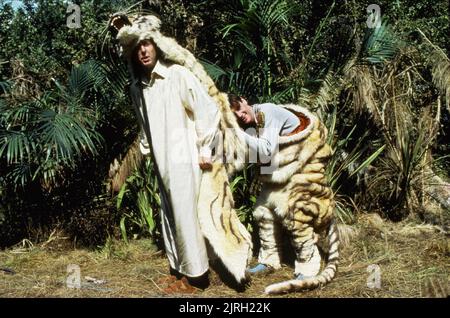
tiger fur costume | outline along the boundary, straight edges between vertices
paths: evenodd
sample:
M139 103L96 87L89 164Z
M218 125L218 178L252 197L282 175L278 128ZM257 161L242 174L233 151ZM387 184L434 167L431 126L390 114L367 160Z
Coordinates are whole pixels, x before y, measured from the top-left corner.
M305 108L293 104L281 106L297 115L306 124L301 131L292 135L279 137L279 148L272 158L271 166L274 167L270 173L260 174L259 179L262 183L262 190L257 200L254 212L254 216L259 225L259 232L261 244L259 255L259 262L275 269L280 268L280 255L281 251L280 230L281 225L291 233L296 256L295 265L295 272L296 276L300 274L311 277L286 281L268 286L264 291L268 294L277 294L316 288L327 283L333 279L337 269L339 252L338 247L339 243L337 230L334 220L334 212L335 204L332 191L328 185L325 173L326 164L332 152L330 146L326 143L327 129L319 119ZM329 244L329 250L327 264L322 272L318 274L321 259L316 245L317 235L326 231Z
M243 168L244 160L233 160L219 156L225 154L236 159L240 156L245 156L246 151L245 142L238 135L233 133L233 129L239 129L237 122L229 107L227 96L219 92L211 78L207 74L203 67L190 52L179 45L174 39L164 36L160 32L161 21L155 16L151 15L128 17L122 13L112 15L109 23L111 29L116 29L117 37L122 49L122 55L127 59L132 76L135 76L131 59L133 49L142 39L152 39L161 52L163 60L184 66L196 76L219 108L220 118L219 130L222 135L221 142L222 152L216 154L212 169L203 171L200 186L198 201L198 217L201 231L211 245L213 250L238 283L244 283L248 277L246 269L252 256L252 243L250 234L240 221L234 209L234 202L228 181L228 177L235 171Z

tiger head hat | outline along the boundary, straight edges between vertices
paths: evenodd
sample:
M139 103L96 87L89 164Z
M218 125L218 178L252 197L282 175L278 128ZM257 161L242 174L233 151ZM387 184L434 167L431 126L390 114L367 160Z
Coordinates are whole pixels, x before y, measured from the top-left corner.
M134 51L140 42L144 40L153 40L161 53L164 60L185 66L188 69L199 79L202 84L206 86L207 90L211 97L219 93L213 81L207 74L203 67L189 51L178 44L174 39L165 36L160 32L161 20L155 16L151 15L139 16L132 24L129 20L125 20L116 37L122 48L122 54L129 62L133 57Z

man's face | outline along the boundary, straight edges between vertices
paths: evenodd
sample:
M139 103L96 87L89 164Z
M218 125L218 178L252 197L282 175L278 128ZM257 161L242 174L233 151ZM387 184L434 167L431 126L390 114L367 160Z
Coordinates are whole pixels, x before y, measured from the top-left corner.
M239 124L247 126L252 125L256 123L255 116L253 109L244 98L241 98L241 100L235 104L233 106L233 112L236 116L238 118Z
M137 57L139 62L144 68L149 69L153 69L156 63L157 59L157 53L155 44L150 40L142 40L138 45Z

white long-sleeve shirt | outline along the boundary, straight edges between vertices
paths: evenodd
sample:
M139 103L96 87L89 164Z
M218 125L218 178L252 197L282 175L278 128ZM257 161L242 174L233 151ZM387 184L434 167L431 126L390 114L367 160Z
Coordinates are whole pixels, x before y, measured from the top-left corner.
M261 128L251 129L245 130L244 137L249 148L250 152L257 153L263 162L271 157L274 153L278 144L278 140L279 136L288 134L295 130L300 124L299 118L293 113L281 107L271 103L266 103L262 104L255 104L252 106L257 120L257 126ZM264 122L258 122L258 118ZM252 154L250 154L250 158L252 158Z
M172 92L176 94L181 94L183 106L187 109L190 114L195 115L194 121L198 139L197 144L199 151L199 155L205 157L211 157L212 145L217 129L220 118L217 107L214 102L201 85L197 78L185 68L179 65L175 64L169 67L165 64L158 61L153 69L151 77L149 81L143 79L144 91L148 92L148 88L153 87L156 78L167 78L171 71L174 88L173 89L179 92ZM140 140L140 150L145 155L149 153L149 145L144 131L141 126ZM168 97L161 96L161 98L149 103L161 102ZM157 89L156 86L153 90Z

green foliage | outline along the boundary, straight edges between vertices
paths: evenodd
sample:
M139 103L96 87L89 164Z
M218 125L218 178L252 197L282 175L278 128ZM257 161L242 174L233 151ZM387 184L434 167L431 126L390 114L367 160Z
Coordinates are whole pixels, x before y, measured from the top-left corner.
M74 168L76 164L83 156L97 154L103 138L96 130L98 120L95 110L85 106L87 95L105 85L106 78L99 64L91 61L74 68L69 77L67 88L55 81L56 89L46 92L40 97L19 103L14 103L13 98L4 98L0 100L0 159L8 164L9 172L4 177L15 186L23 185L36 179L47 187L52 187L57 181L58 176L65 167Z
M235 205L239 219L250 231L253 229L253 218L252 211L253 211L257 196L260 190L260 186L257 180L256 172L258 167L254 164L250 164L247 166L231 180L230 184L230 188L232 192L235 201Z
M366 25L366 8L369 2L347 3L328 1L313 1L309 4L298 1L216 1L212 4L220 8L212 33L218 41L202 41L200 33L198 42L204 44L203 52L207 52L205 58L212 58L207 68L225 90L231 90L259 101L290 102L299 100L310 106L317 106L322 100L321 115L326 122L330 120L329 111L334 108L333 127L330 134L334 139L335 154L328 168L333 189L337 192L337 204L338 214L343 221L352 221L352 210L364 206L361 202L373 173L383 172L384 161L390 154L389 136L399 135L394 127L385 124L384 117L390 113L391 101L397 101L397 95L406 94L408 107L416 110L415 114L420 117L422 108L431 102L425 98L418 102L417 96L426 92L434 96L433 90L417 83L386 94L388 82L405 74L411 78L411 64L401 64L402 52L415 45L415 40L411 39L412 27L407 33L405 26L413 25L409 19L410 14L399 15L399 3L381 2L383 22L380 28L368 29ZM250 220L256 192L252 192L250 184L255 175L246 170L232 181L240 216L243 221ZM408 164L397 165L397 170L383 175L398 178L406 187L403 193L410 193L416 182L404 182L405 176L410 174L411 166L423 167L425 152L416 150L424 148L416 145L410 156L422 160L422 165ZM428 25L434 40L444 45L441 38L448 26L440 30ZM378 207L392 217L392 202L387 200ZM445 20L439 10L442 4L434 3L430 5L435 16L441 16L436 20ZM392 199L401 205L404 195L398 194ZM409 153L403 150L405 144L397 143L395 147L400 152ZM433 140L423 142L426 150L433 146ZM441 65L433 67L433 74L444 74L436 69L442 69ZM384 188L389 188L393 180L384 180ZM187 13L201 3L192 6L184 5ZM206 22L209 18L197 11L197 15ZM446 76L441 76L436 83L445 83ZM423 69L413 69L417 73L426 74ZM407 2L409 6L415 8L417 4ZM396 21L388 25L385 21ZM407 77L403 77L403 82L407 83ZM444 85L438 89L446 91ZM415 195L421 197L420 191Z
M252 101L296 102L318 112L329 128L329 142L336 151L328 168L331 185L336 192L338 216L345 222L352 222L354 210L378 208L390 217L402 209L411 209L425 199L420 185L425 183L424 166L431 166L433 157L442 157L448 153L450 116L447 108L437 112L436 104L448 105L448 88L449 22L447 1L378 0L384 22L380 28L368 29L366 8L372 1L229 0L157 1L81 1L82 26L79 30L66 28L67 2L55 0L25 0L22 9L15 10L5 1L0 1L0 226L0 241L11 243L18 237L25 236L28 228L65 222L79 240L99 232L106 238L109 234L108 219L118 225L124 237L146 235L159 237L155 219L159 206L155 181L151 173L151 164L146 161L146 169L135 172L118 196L119 210L111 208L117 202L106 194L107 171L110 163L125 152L136 136L136 122L127 92L128 76L126 65L119 60L114 47L107 45L106 24L109 14L129 8L151 10L161 15L164 32L195 53L221 89L244 95ZM240 220L251 226L251 214L258 192L255 170L250 166L231 181ZM441 127L417 119L431 115ZM448 173L448 160L440 160L443 175ZM396 124L403 116L406 124Z
M114 157L121 153L136 133L136 125L125 86L128 82L126 67L118 63L116 55L101 53L103 33L108 15L118 7L118 1L108 2L84 1L81 5L82 29L69 29L66 25L67 2L43 0L39 1L24 1L24 7L15 11L5 2L0 2L0 84L0 179L2 190L0 204L5 220L0 229L0 245L9 244L26 235L33 236L32 231L41 227L43 233L52 226L62 226L74 237L88 245L94 245L106 237L106 232L111 230L110 224L116 222L114 213L104 219L104 213L111 210L108 200L96 200L105 194L104 182L107 177L107 167Z
M385 20L381 25L372 29L367 29L365 35L362 45L362 49L360 55L358 58L360 62L374 64L379 64L391 59L395 54L401 44L399 40L390 28Z
M432 176L427 170L430 166L430 158L427 158L427 152L435 139L436 122L427 113L423 113L417 121L417 126L413 125L403 117L396 113L395 126L396 128L395 135L386 135L387 145L387 155L383 157L377 171L370 184L372 196L375 196L374 202L383 204L387 215L395 219L400 219L411 212L415 208L419 206L424 195L424 184L429 183Z
M327 143L333 148L333 154L326 168L326 173L329 184L335 194L336 204L336 213L342 223L352 223L355 219L352 210L356 207L353 198L360 190L361 186L364 181L364 173L367 169L382 153L386 145L379 146L378 149L372 150L374 147L368 143L370 136L370 128L356 124L351 127L343 127L339 133L336 133L336 123L338 118L337 111L337 107L335 106L331 115L327 117L328 137ZM363 129L363 133L356 133L356 131Z
M248 1L231 1L230 6L235 12L232 23L226 24L221 30L223 39L230 38L233 46L230 62L232 69L225 74L228 79L228 89L244 95L257 96L263 99L270 98L276 85L275 80L276 76L292 63L283 49L284 43L278 40L289 25L289 21L294 17L297 7L288 1L284 0L271 1L267 0L252 0Z
M355 124L346 135L339 134L335 134L335 125L337 118L337 110L335 108L331 116L331 122L329 127L328 144L333 148L333 155L331 160L327 166L327 170L328 182L335 193L340 192L341 187L347 184L352 183L357 184L359 180L353 179L350 183L349 181L370 165L378 158L385 148L385 144L380 146L371 153L373 146L368 143L370 130L368 129L363 133L355 136L355 132L359 124Z
M153 165L150 159L147 159L144 165L135 170L132 175L128 177L117 196L117 209L125 211L120 221L120 228L122 236L125 242L128 242L128 238L131 233L135 238L145 235L150 237L155 241L159 240L161 235L157 226L159 211L161 207L161 201L156 177L153 171Z

